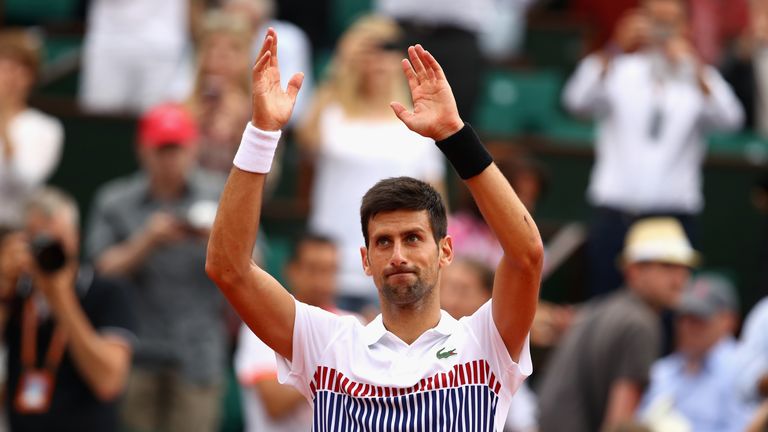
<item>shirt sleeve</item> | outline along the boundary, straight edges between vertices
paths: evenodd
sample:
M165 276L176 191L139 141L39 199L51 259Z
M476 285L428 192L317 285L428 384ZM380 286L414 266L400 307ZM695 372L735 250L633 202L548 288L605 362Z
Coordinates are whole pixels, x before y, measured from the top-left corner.
M290 361L276 353L278 372L278 379L280 383L293 386L309 400L313 400L310 386L314 373L324 353L331 343L338 337L342 330L345 322L354 322L355 318L347 317L341 318L331 313L316 307L295 300L296 310L292 346L292 357Z
M60 160L64 137L63 127L59 121L52 117L46 116L25 116L21 114L19 120L12 123L10 133L13 144L17 149L16 156L12 160L9 172L13 178L7 180L30 187L41 184L52 175Z
M757 387L757 383L761 376L768 373L768 337L764 331L768 326L768 300L763 300L755 306L745 321L743 328L741 341L739 345L736 361L740 372L736 376L736 384L739 395L742 400L753 403L760 400Z
M705 96L705 102L701 117L702 126L707 130L735 131L741 127L744 121L744 110L730 86L714 68L707 66L704 71L704 79L710 91L709 95Z
M105 335L117 336L125 340L129 345L134 346L137 341L136 332L136 317L125 286L120 282L109 279L104 279L96 277L83 302L85 311L96 331Z
M239 332L237 347L234 358L235 368L238 380L242 386L251 386L262 380L269 378L275 378L277 375L276 353L260 340L246 325L242 325Z
M591 55L584 59L579 65L575 72L569 79L564 87L563 96L563 103L566 108L574 114L585 115L594 115L601 110L607 109L607 100L604 82L602 75L603 66L601 60L595 55Z
M123 240L119 236L114 225L110 223L109 214L109 209L106 201L108 193L102 190L96 196L89 216L85 239L85 252L87 257L90 262L95 263L103 252L109 247Z
M651 368L658 357L661 343L658 329L655 323L648 323L632 322L624 331L624 335L618 339L619 345L615 351L616 355L616 379L627 379L645 386L648 382Z
M530 336L527 336L519 356L519 362L514 362L511 357L492 317L492 300L489 300L471 316L464 321L482 349L484 356L490 363L491 369L501 374L502 388L515 393L524 380L532 374L532 362L530 352Z

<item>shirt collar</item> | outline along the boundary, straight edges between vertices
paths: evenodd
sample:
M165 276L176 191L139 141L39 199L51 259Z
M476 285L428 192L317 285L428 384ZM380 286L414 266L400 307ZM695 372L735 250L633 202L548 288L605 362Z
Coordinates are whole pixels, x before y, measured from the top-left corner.
M363 341L368 346L375 344L388 333L393 335L393 337L397 337L386 329L383 323L383 319L380 313L376 318L363 328ZM429 329L424 333L433 332L446 336L453 334L456 328L458 321L445 311L441 309L441 319L435 327Z

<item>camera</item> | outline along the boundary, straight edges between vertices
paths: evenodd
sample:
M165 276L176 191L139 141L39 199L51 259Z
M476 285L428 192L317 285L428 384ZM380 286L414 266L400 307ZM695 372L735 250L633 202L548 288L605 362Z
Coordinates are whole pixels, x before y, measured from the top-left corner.
M60 241L47 234L42 234L37 236L32 240L31 245L33 256L39 268L46 273L54 273L61 269L65 266L67 259L64 249Z

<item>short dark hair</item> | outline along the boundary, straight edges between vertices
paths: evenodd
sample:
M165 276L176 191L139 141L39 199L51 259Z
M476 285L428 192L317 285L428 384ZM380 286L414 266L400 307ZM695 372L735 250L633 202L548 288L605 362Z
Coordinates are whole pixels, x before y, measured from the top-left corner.
M478 259L466 257L462 257L454 261L452 265L466 265L479 279L485 291L490 294L492 293L495 280L495 273L493 268Z
M288 261L291 262L295 262L299 260L302 247L310 243L325 245L336 247L336 244L333 239L328 236L311 232L301 232L295 239L293 249Z
M447 235L447 218L445 205L439 193L427 183L410 177L396 177L382 180L369 189L362 199L360 211L362 230L366 248L369 246L369 238L368 227L370 219L381 213L401 210L418 211L427 211L433 236L436 242L443 238Z

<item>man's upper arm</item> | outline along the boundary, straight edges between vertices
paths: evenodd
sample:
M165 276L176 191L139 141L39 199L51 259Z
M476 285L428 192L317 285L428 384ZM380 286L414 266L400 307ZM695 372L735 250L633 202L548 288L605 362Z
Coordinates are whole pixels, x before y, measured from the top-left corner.
M493 318L496 326L506 344L510 356L515 362L519 362L519 354L526 344L538 303L538 297L541 274L539 266L525 266L515 262L510 262L505 255L497 268L494 281L493 296Z

